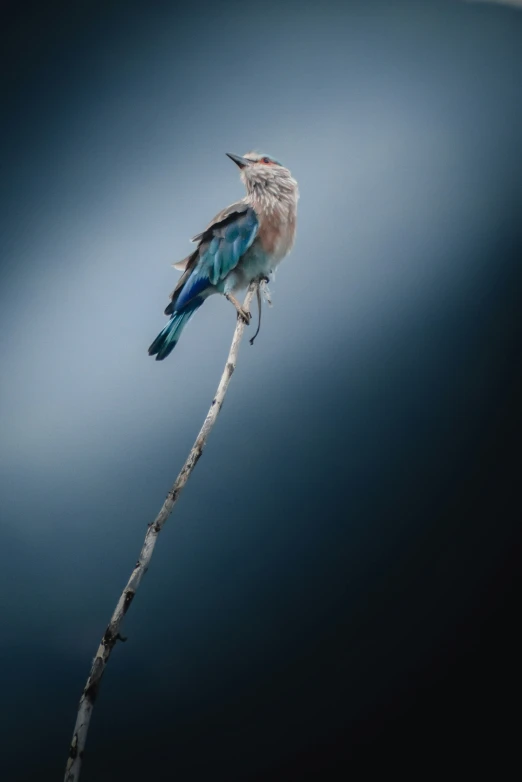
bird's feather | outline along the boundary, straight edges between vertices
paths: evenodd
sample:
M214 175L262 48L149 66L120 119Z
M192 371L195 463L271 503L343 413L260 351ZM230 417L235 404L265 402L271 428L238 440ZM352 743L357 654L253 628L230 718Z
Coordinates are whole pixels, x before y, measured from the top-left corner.
M203 299L195 298L190 305L186 307L180 312L175 312L162 330L148 349L149 355L155 355L157 360L162 360L168 356L175 347L184 328L202 303Z
M188 257L179 262L172 264L173 268L174 268L179 271L185 271L188 263L191 256L186 256Z
M164 314L171 314L182 309L211 286L215 286L235 268L243 254L247 251L256 237L259 225L257 216L253 208L244 202L238 202L219 213L209 226L197 237L199 244L197 249L183 262L184 272L171 295L171 301Z
M202 239L210 234L215 227L230 219L234 219L238 215L244 214L250 207L248 205L243 199L242 201L235 202L219 212L210 222L202 232L194 236L190 241L201 243Z

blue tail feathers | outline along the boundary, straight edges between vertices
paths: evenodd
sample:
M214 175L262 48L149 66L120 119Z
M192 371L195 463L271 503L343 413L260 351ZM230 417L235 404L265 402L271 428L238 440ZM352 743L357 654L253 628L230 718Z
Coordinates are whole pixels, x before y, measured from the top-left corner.
M171 318L148 349L149 356L155 355L157 360L162 360L168 356L175 347L184 328L192 316L201 305L203 300L192 300L190 305L180 311L174 312Z

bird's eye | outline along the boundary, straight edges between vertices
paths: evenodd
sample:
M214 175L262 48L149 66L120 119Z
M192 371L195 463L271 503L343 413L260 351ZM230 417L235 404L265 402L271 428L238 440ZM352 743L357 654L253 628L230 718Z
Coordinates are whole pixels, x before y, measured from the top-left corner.
M265 156L265 157L262 158L262 162L265 164L270 164L271 162L270 158Z

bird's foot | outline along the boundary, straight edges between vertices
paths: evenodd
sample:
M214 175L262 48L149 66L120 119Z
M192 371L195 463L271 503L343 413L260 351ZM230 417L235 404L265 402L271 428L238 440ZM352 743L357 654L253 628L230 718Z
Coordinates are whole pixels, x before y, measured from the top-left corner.
M249 325L252 317L251 313L243 308L242 306L232 294L225 294L226 299L231 302L235 308L237 312L238 317L247 325Z
M246 325L249 325L251 321L252 317L252 313L251 312L246 310L242 307L240 307L237 312L238 316L238 318L242 319Z

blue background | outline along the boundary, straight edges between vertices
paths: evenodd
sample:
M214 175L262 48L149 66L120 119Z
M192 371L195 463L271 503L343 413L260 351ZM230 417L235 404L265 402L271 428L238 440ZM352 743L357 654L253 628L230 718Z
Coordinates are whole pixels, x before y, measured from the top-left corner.
M254 348L245 340L225 404L205 453L160 538L150 569L124 623L128 642L115 648L94 713L82 778L85 782L166 778L185 780L333 779L337 769L365 774L380 763L390 771L472 770L511 761L519 738L508 716L515 688L515 646L519 609L513 592L520 551L520 398L522 199L522 14L513 9L454 2L350 2L98 3L6 4L2 76L0 477L2 566L0 574L2 705L1 779L23 782L61 778L80 694L93 656L144 537L204 418L223 367L236 319L230 304L215 296L198 312L170 359L158 365L146 350L164 323L163 308L179 274L169 266L190 252L189 240L220 209L244 194L236 169L224 152L267 151L291 169L301 189L297 243L271 286L273 300Z

